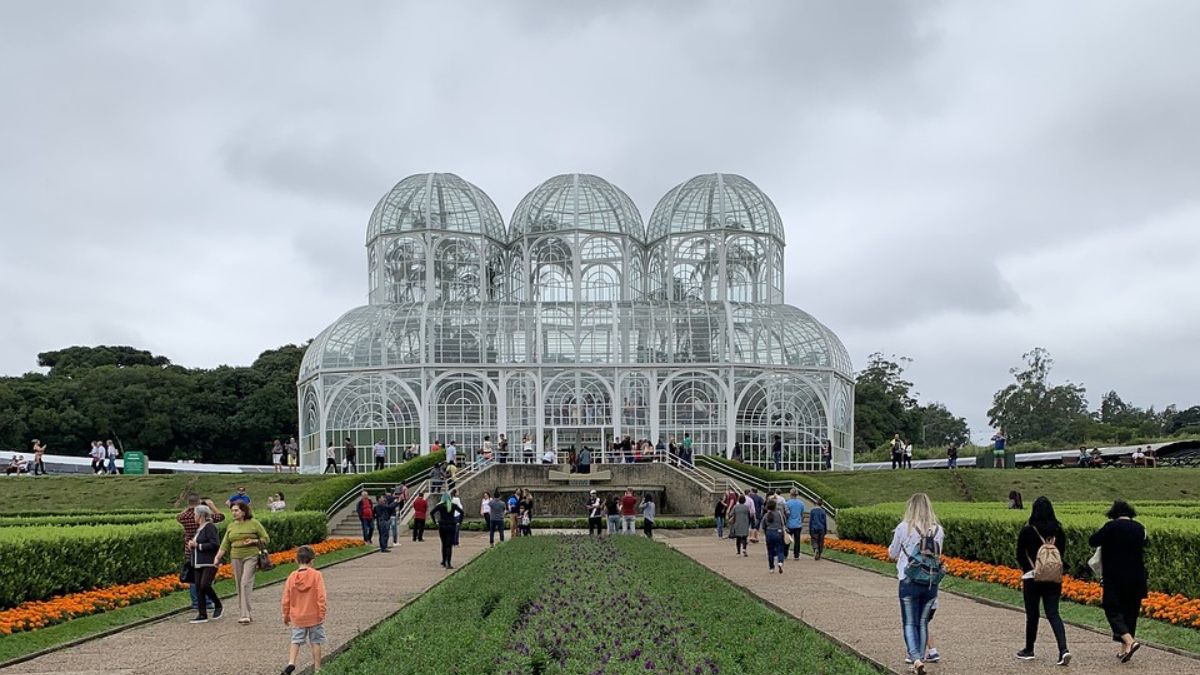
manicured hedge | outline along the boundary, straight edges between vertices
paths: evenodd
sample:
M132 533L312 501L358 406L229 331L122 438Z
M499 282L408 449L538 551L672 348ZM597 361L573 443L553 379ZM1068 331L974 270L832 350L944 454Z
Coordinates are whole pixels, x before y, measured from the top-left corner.
M103 525L68 527L50 525L0 528L0 608L9 608L26 601L48 599L56 595L116 584L138 582L178 570L183 558L182 527L171 520L129 525ZM270 550L275 551L323 540L327 534L324 514L314 512L270 514L261 518L271 537Z
M309 488L297 502L295 508L299 510L325 511L350 490L363 483L399 483L427 470L444 459L444 452L440 452L414 458L398 466L372 472L353 474L345 474L335 477L329 477L316 486Z
M795 481L811 490L836 509L840 509L852 505L849 501L841 497L829 485L813 475L800 473L779 473L760 467L723 458L702 455L696 458L697 464L702 468L706 465L716 465L713 470L719 470L716 466L725 466L754 477L766 483L774 482Z
M1029 510L1009 510L1000 505L983 504L943 503L934 506L946 531L945 550L947 555L1007 566L1016 566L1015 540L1019 531L1029 517ZM1137 519L1145 526L1149 539L1146 561L1151 589L1168 593L1179 593L1192 597L1200 597L1200 576L1196 572L1200 567L1200 519L1185 517L1141 516ZM1088 538L1105 523L1104 513L1108 505L1096 505L1090 516L1078 512L1070 502L1055 506L1068 539L1064 562L1067 573L1082 579L1093 579L1086 562L1093 552L1087 543ZM893 530L903 515L903 504L882 504L877 506L848 509L839 512L838 531L841 538L886 545L890 543ZM1157 503L1144 509L1149 512L1169 508ZM1185 505L1179 512L1191 509Z
M177 511L156 511L152 512L106 514L52 515L25 517L0 516L0 528L11 527L46 526L72 526L95 525L128 525L167 520L174 520Z

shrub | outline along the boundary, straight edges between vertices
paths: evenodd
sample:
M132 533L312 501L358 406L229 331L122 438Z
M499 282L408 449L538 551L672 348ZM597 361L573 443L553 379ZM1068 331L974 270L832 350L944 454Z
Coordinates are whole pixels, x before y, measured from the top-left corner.
M334 504L337 500L361 483L399 483L429 469L444 458L444 451L432 454L414 458L398 466L366 473L343 475L328 478L309 489L305 493L296 503L296 510L324 511Z
M1015 545L1017 534L1029 517L1028 510L1011 510L999 505L948 503L934 506L946 530L945 551L948 555L1005 566L1016 566ZM1179 593L1192 597L1200 597L1200 579L1193 572L1200 567L1200 518L1178 515L1174 517L1139 515L1138 519L1147 530L1149 541L1146 553L1146 563L1151 589L1167 593ZM1086 540L1105 523L1103 513L1107 505L1094 505L1087 512L1067 502L1055 506L1067 539L1063 568L1067 573L1081 579L1091 579L1092 575L1086 563L1092 552ZM884 504L875 506L849 509L839 512L838 535L843 538L883 545L890 544L892 532L903 513L903 504ZM1145 510L1164 512L1168 508L1159 503ZM1181 506L1177 513L1193 512L1195 507Z
M50 525L2 528L0 534L0 608L11 607L26 601L47 599L53 596L109 585L139 582L178 570L183 558L181 526L172 519L132 525L98 525L71 527ZM323 540L326 535L326 523L323 513L274 513L261 518L271 537L270 550L276 551Z
M684 519L676 518L656 518L655 523L655 529L677 530L715 528L715 518L710 517ZM533 518L530 524L532 529L573 529L586 530L588 526L587 518ZM486 527L481 518L463 521L462 529L469 531L486 531ZM639 517L636 522L639 530L642 526L643 520ZM606 521L602 521L602 525L606 526ZM510 521L506 518L506 526Z
M175 519L176 511L156 511L152 512L106 514L54 515L45 515L26 517L0 516L0 527L61 526L102 525L108 524L115 525L127 525Z

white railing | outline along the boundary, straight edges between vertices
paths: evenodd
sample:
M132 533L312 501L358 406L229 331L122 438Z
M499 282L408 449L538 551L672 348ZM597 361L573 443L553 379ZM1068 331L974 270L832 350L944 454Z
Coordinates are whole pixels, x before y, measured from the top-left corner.
M388 483L374 482L367 482L359 483L345 493L326 510L327 521L335 517L339 512L358 499L364 489L370 492L388 491L401 483L408 485L415 483L424 485L424 490L429 490L432 484L431 476L432 468L430 468L401 480ZM456 487L460 486L481 473L493 463L480 459L464 467L457 472L453 480ZM451 479L444 474L442 481L442 487ZM410 486L410 495L415 492Z
M817 493L801 483L793 480L782 480L768 481L715 460L702 460L708 468L713 470L748 486L765 492L769 492L778 489L785 494L794 488L799 494L815 504L819 500L824 502L824 508L830 517L836 519L837 509L831 505Z

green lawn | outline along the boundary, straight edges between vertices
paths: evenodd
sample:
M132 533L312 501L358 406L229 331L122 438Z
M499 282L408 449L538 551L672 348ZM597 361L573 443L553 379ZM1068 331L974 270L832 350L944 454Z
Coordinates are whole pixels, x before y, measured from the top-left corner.
M977 469L943 470L894 470L793 474L772 472L755 468L748 472L769 480L794 480L806 485L838 507L905 501L915 492L925 492L935 501L965 501L1005 503L1011 490L1019 490L1028 506L1040 494L1056 502L1069 501L1102 502L1120 498L1135 501L1200 500L1200 470L1184 468L1141 469L1123 468L1091 469L1024 469L1002 470ZM747 471L745 465L734 465L740 470Z
M294 504L306 491L322 482L323 476L271 474L159 474L144 476L53 475L46 477L26 477L5 479L0 485L0 514L39 514L128 511L153 511L183 508L187 492L196 491L220 504L240 486L246 487L254 505L265 506L267 498L273 493L282 492L287 503Z
M1189 628L1142 617L1138 621L1138 639L1144 643L1168 646L1195 654L1200 654L1200 630ZM940 588L955 593L1023 609L1023 597L1021 591L999 584L976 581L947 576L942 582ZM1064 621L1108 634L1109 627L1103 611L1100 607L1080 604L1064 600L1060 603L1060 612ZM824 557L889 576L895 575L895 565L862 556L826 549ZM931 623L932 643L937 646L937 619Z
M183 590L157 599L115 610L76 619L36 631L15 633L0 639L0 665L14 659L70 642L90 637L129 625L145 619L156 618L187 607L190 603L189 591ZM315 564L318 569L371 553L375 549L369 545L338 550L318 557ZM296 564L286 564L256 575L256 588L281 581L296 568ZM235 588L231 580L216 582L214 588L223 599L235 596Z
M330 674L393 675L408 673L643 673L648 672L729 673L840 673L848 675L877 674L877 669L800 622L779 613L678 552L639 537L542 536L519 538L489 551L351 644L322 671Z

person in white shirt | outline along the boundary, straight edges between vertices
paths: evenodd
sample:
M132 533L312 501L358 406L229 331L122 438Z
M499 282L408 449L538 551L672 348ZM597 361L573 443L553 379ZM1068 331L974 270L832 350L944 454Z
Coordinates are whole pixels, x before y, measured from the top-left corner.
M523 436L522 443L522 454L521 463L533 463L535 454L533 441L527 434Z
M459 507L457 511L452 510L453 516L455 520L455 528L453 545L458 547L462 521L465 514L461 500L458 495L457 489L452 489L450 493L452 505Z
M334 443L330 441L326 450L326 466L324 472L327 474L332 469L335 474L339 473L336 455L336 449Z
M556 460L556 454L553 449L547 448L544 452L542 458L542 464L546 465L550 465L555 464Z
M104 469L104 465L105 449L100 441L93 441L90 453L92 470L96 475L103 473Z
M910 556L932 546L939 558L944 539L944 531L933 510L928 496L924 493L915 493L908 501L904 518L895 528L889 550L889 559L896 559L897 575L900 582L899 595L901 603L903 630L908 658L913 662L913 672L924 675L925 667L929 615L935 605L938 591L938 584L909 581L908 574Z
M116 463L119 453L112 440L108 440L105 450L105 456L107 460L107 473L114 475L118 474Z
M485 462L489 463L493 461L493 445L490 436L485 436L483 442L481 452L482 457Z
M456 464L457 451L456 442L452 439L446 447L446 462L452 464Z
M911 442L906 442L904 449L904 464L905 468L912 468L913 447Z
M374 470L378 471L384 469L387 451L387 447L383 440L384 439L378 439L373 447L374 459Z

